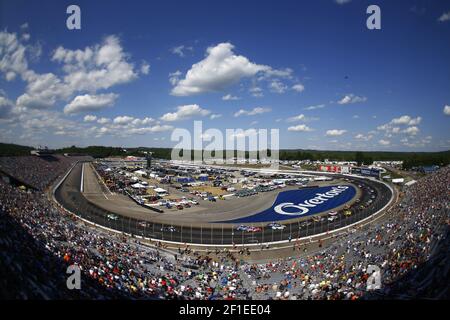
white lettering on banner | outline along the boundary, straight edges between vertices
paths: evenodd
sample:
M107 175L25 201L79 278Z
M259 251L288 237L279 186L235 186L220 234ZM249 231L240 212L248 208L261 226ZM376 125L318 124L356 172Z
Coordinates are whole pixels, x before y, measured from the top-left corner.
M348 186L336 186L329 191L325 193L317 193L315 198L310 199L306 200L302 203L295 204L293 203L282 203L278 205L274 208L274 211L279 214L296 216L303 215L309 212L309 208L313 208L320 204L321 204L337 196L348 189ZM294 208L299 211L293 212L288 212L283 209Z

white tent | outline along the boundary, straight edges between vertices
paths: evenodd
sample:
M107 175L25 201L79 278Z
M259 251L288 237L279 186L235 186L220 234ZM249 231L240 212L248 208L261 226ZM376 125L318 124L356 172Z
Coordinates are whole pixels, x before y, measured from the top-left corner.
M146 175L146 172L142 170L138 170L133 173L140 176Z
M145 188L147 187L139 183L137 183L132 185L131 186L131 187L137 189L141 188Z
M416 180L412 180L410 181L406 183L405 182L405 186L409 187L410 186L416 183L417 181Z
M322 176L318 176L320 177L314 177L313 180L316 181L326 181L333 180L328 177Z

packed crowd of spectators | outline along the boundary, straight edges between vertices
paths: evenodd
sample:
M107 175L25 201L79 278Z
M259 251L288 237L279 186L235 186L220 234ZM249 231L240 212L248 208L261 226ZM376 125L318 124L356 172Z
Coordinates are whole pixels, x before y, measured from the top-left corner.
M0 173L2 172L7 175L13 177L22 183L35 189L42 190L50 184L55 181L56 178L67 171L76 161L93 159L91 157L77 156L52 155L40 156L30 155L28 156L0 157Z
M0 180L0 272L5 276L0 279L0 296L14 298L86 298L107 299L112 297L158 299L355 299L365 298L442 296L448 294L434 285L444 283L438 278L448 276L449 270L448 255L449 213L449 194L450 168L446 167L424 178L407 190L401 202L389 210L387 218L361 229L353 229L326 248L314 253L305 253L299 258L287 258L261 264L249 264L241 260L237 252L223 251L207 254L196 253L188 249L171 252L162 248L143 245L135 238L97 229L74 217L48 199L47 195L39 191L23 190ZM82 290L69 290L66 286L66 268L70 265L78 265L82 271ZM381 288L375 292L367 292L368 265L378 266L381 271ZM51 166L27 173L30 166L21 167L21 177L49 180L54 171Z
M287 297L301 299L357 299L363 297L400 297L404 298L449 296L448 280L450 275L447 243L450 229L450 200L449 194L450 168L446 167L436 173L426 177L409 189L400 203L387 211L387 219L380 223L375 223L364 229L350 231L346 236L338 240L332 245L316 254L299 259L288 259L262 265L248 265L246 271L250 279L255 279L256 291L260 298L272 297L275 291L275 297L282 299ZM370 264L380 268L382 285L380 290L367 294L367 280L369 276L367 269ZM420 272L428 276L420 279L408 274L424 267L428 269ZM436 264L430 263L424 265L431 258L440 261ZM442 267L442 274L435 271L438 266ZM429 292L430 288L435 293ZM398 290L402 287L406 290Z
M220 271L214 272L210 269L211 258L193 253L192 255L180 253L175 256L159 249L154 249L141 245L139 241L116 234L106 233L81 222L52 203L43 192L30 190L26 191L0 180L0 271L5 276L0 279L0 295L4 297L17 298L107 298L116 297L169 299L182 297L201 299L214 294L221 298L247 298L248 291L242 287L234 266L222 266ZM83 272L82 290L69 290L66 286L66 268L70 265L79 265ZM221 287L220 291L208 289L211 281L215 281Z

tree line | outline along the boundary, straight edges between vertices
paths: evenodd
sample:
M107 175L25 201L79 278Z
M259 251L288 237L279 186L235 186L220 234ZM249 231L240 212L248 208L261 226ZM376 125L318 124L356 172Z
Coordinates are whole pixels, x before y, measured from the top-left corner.
M355 161L360 165L364 164L368 165L375 161L404 161L404 168L408 169L415 166L422 166L437 165L442 166L450 164L450 150L441 152L385 152L369 151L365 152L357 151L328 151L314 150L292 149L284 149L279 151L279 160L301 160L322 161L326 159L333 161ZM56 153L83 154L90 155L96 158L132 156L142 157L145 156L145 152L152 152L152 157L159 159L171 159L172 148L156 148L140 147L128 148L104 146L97 146L79 147L73 146L57 149L53 151ZM12 156L29 155L32 147L13 144L0 143L0 156ZM193 151L179 150L180 157L185 152L190 152L192 160L193 158ZM247 150L244 157L249 158L249 153ZM237 151L234 149L234 156L237 157ZM271 155L270 149L267 156ZM225 158L226 151L223 152ZM212 156L215 155L213 151Z

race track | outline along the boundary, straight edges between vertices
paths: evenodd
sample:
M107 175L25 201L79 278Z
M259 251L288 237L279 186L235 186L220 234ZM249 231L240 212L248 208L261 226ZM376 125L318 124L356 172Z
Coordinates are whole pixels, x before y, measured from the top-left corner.
M369 187L375 190L376 197L371 205L364 209L354 209L352 215L348 217L342 217L332 222L326 220L322 222L313 222L308 225L301 226L301 219L288 220L283 222L287 227L283 230L273 230L267 227L267 223L245 223L249 225L262 227L262 232L250 233L235 230L238 224L230 223L197 223L175 219L169 222L159 222L152 219L152 215L160 215L140 206L121 196L112 194L103 186L96 181L97 187L93 183L92 179L83 177L89 181L83 185L83 191L89 193L90 188L100 188L94 191L95 196L113 204L110 211L86 198L81 192L81 176L85 174L81 163L77 163L62 182L56 189L54 194L57 202L72 213L96 224L122 232L142 236L148 238L184 243L211 245L254 244L273 242L307 237L350 225L373 214L387 205L391 199L392 193L388 187L381 183L365 179L351 177L351 184ZM366 192L362 192L360 196L361 202L367 201L371 196ZM113 212L117 215L117 219L109 219L108 215ZM169 231L167 227L172 225L177 229L173 232ZM133 218L132 211L137 214ZM109 201L110 198L119 201Z

